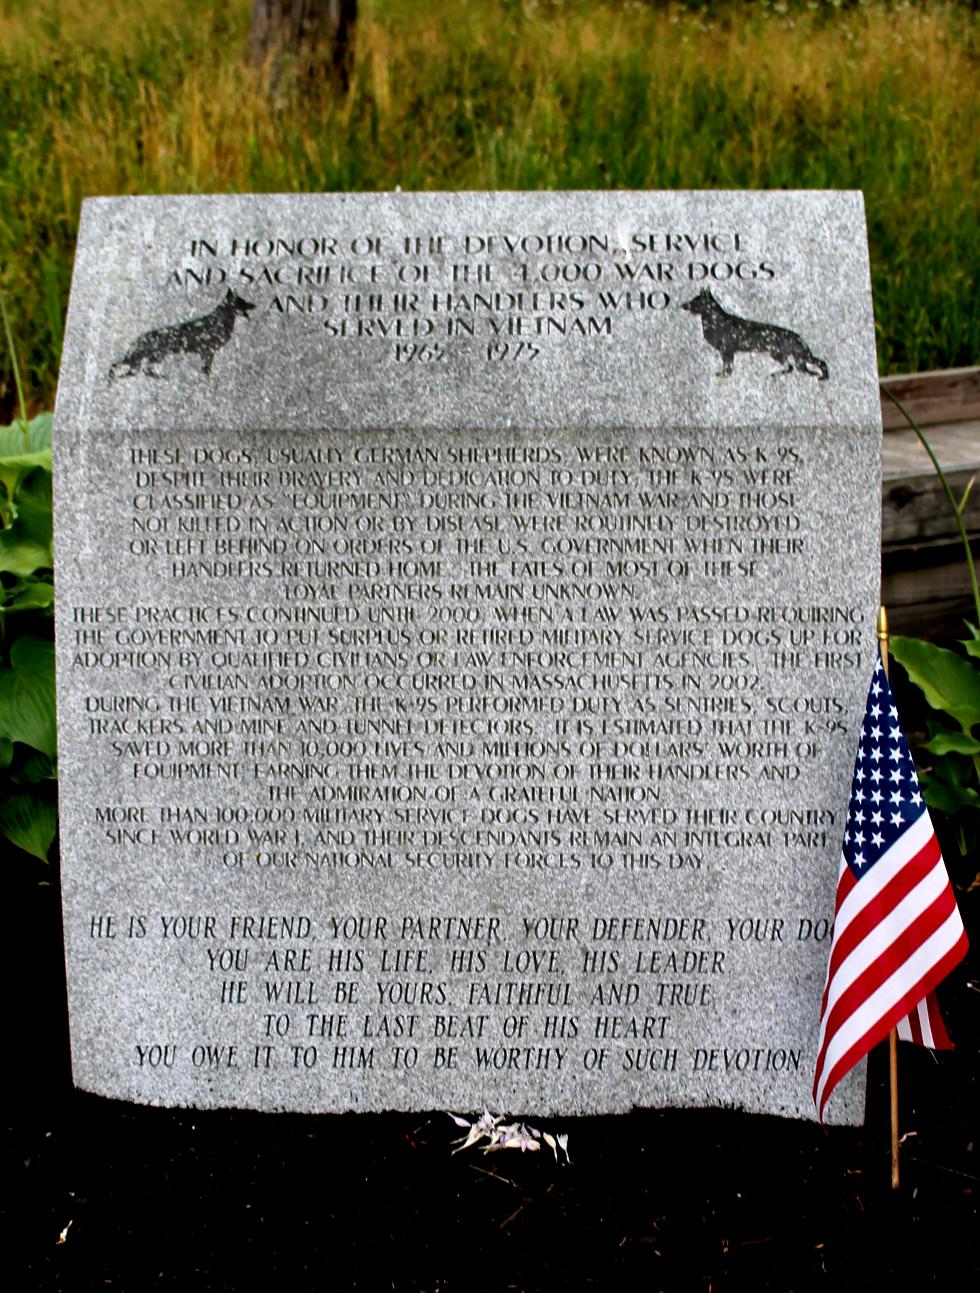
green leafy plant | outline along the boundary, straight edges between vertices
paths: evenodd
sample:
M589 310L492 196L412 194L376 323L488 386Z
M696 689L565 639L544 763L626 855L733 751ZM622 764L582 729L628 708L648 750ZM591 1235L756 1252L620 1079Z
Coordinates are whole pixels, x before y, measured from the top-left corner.
M53 571L51 414L42 414L29 421L6 306L0 293L0 311L17 387L20 415L10 426L0 427L0 832L19 848L45 862L57 832L55 677L53 630Z
M890 651L937 716L928 721L928 738L918 749L929 757L927 764L920 769L920 779L928 806L947 816L962 860L974 858L978 830L980 802L980 627L980 590L964 515L973 484L972 479L960 499L956 498L928 440L901 401L885 389L885 394L895 403L924 446L942 484L957 523L970 576L976 621L966 623L968 636L959 643L962 653L918 639L899 636L890 639Z

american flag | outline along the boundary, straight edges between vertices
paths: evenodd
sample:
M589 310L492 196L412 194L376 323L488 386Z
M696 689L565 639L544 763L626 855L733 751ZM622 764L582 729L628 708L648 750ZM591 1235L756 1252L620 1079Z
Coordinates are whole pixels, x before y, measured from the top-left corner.
M932 990L966 954L967 941L941 853L921 792L880 657L873 674L854 771L839 872L834 926L826 986L823 999L813 1093L821 1121L829 1095L843 1076L896 1026L900 1037L939 1049L950 1045Z

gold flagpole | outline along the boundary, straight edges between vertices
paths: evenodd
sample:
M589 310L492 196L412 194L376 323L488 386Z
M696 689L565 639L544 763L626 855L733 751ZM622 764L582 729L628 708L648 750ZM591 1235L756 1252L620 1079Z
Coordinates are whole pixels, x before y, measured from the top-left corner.
M891 1184L893 1190L898 1190L900 1182L899 1159L898 1092L897 1029L892 1027L888 1037L889 1053L891 1139ZM877 633L884 671L887 679L889 670L888 642L889 638L887 613L883 604L879 609L877 621Z

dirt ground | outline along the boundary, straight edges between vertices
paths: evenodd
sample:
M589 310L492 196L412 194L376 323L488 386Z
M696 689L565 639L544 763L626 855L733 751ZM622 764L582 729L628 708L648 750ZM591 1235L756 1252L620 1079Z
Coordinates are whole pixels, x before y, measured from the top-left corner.
M897 1194L890 1190L885 1056L873 1057L866 1128L824 1131L811 1124L722 1112L638 1112L628 1117L555 1121L547 1129L568 1133L571 1164L557 1164L550 1153L450 1154L458 1130L445 1114L312 1116L147 1109L79 1094L70 1085L57 890L30 880L14 898L31 934L24 961L33 966L29 993L21 992L7 1072L15 1079L6 1108L5 1270L15 1293L177 1289L190 1293L262 1288L426 1291L604 1289L789 1291L978 1286L978 1003L969 968L954 977L945 1008L960 1049L938 1058L918 1048L902 1046L903 1183Z

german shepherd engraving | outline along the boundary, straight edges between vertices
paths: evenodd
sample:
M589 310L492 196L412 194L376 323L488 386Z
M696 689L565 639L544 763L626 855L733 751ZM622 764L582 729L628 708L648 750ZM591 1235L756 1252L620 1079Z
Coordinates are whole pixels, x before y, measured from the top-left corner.
M133 376L140 372L149 377L163 377L156 367L164 358L185 354L196 354L201 359L201 372L209 376L216 353L228 343L233 333L238 316L246 318L255 306L228 289L224 298L210 313L184 322L148 331L140 335L123 356L112 364L109 371L109 381Z
M798 334L784 327L745 319L726 310L708 289L703 289L694 299L681 305L682 309L700 316L704 338L721 356L723 367L718 376L732 375L735 356L743 352L765 352L784 366L769 375L775 377L796 371L827 380L830 374L826 362L816 357Z

